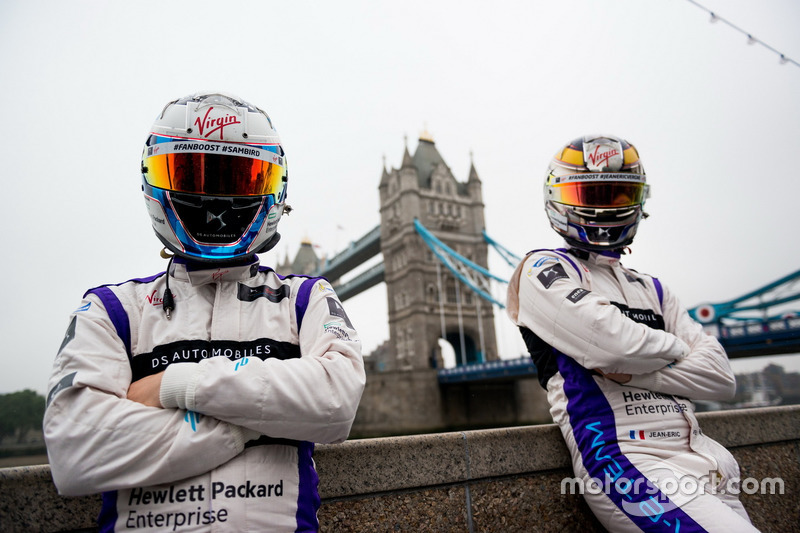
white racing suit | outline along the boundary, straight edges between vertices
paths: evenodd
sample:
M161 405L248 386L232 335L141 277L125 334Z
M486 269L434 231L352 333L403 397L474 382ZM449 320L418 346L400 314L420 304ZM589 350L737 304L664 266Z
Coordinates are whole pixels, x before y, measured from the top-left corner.
M164 274L89 290L73 315L54 366L43 426L54 483L63 496L104 492L100 521L100 531L318 531L318 480L312 457L314 442L331 443L346 440L366 381L358 336L329 283L321 278L282 276L256 263L220 268L187 264L175 258L170 269L169 284L176 306L169 321L162 309L166 278ZM164 371L160 394L163 410L127 400L129 386L138 379Z
M540 383L546 388L553 419L560 427L571 455L576 478L561 489L580 490L599 521L611 531L749 531L754 530L737 496L739 475L738 463L724 447L702 433L695 416L692 400L723 400L733 397L736 382L723 347L691 318L672 293L656 279L621 266L618 254L561 249L532 251L517 268L509 284L507 308L511 320L519 326L538 370ZM632 374L631 380L624 385L602 375L612 373Z

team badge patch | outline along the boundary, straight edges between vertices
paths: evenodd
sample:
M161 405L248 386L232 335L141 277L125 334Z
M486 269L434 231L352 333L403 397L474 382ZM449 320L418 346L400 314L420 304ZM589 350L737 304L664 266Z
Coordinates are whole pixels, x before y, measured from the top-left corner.
M576 303L579 301L591 291L581 288L577 288L570 293L566 298L574 303Z
M351 329L355 329L349 319L343 307L339 301L331 297L326 298L328 304L329 310L331 316L335 316L344 320L345 324Z
M569 278L560 262L543 270L537 275L537 279L541 282L545 289L549 289L550 287L557 279Z

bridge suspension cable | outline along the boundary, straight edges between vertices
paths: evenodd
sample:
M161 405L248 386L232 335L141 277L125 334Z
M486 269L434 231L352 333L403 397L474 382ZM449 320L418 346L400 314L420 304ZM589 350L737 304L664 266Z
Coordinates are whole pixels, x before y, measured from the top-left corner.
M697 320L702 323L720 322L724 320L733 321L772 320L783 318L787 313L785 305L794 302L800 302L800 269L771 283L726 302L702 304L689 310L690 314ZM791 314L798 314L798 310L791 310ZM759 312L760 316L753 316L753 312Z
M514 269L523 260L521 258L490 237L485 230L482 230L482 234L486 242L493 247L504 260Z
M487 269L462 256L441 241L420 223L418 219L414 219L414 227L425 243L442 263L463 283L482 298L504 309L505 305L491 294L490 281L493 280L504 284L508 284L508 281L492 273Z
M730 358L799 352L800 350L800 311L790 304L800 302L800 270L781 278L760 288L726 302L700 305L689 310L691 316L705 325L706 330L718 337Z

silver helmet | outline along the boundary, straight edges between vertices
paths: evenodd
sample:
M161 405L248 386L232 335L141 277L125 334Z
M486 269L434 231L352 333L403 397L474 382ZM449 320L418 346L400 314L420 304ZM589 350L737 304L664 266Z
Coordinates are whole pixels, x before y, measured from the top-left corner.
M164 245L177 255L190 259L206 261L226 261L239 259L273 247L278 241L277 225L284 211L288 182L285 155L278 136L268 115L257 107L234 96L220 93L198 93L168 103L153 124L142 154L142 172L144 197L153 228Z
M645 201L649 195L649 187L646 183L646 176L636 148L625 140L612 135L597 135L578 138L561 148L553 158L548 168L544 186L545 209L553 229L571 245L583 249L599 251L621 249L632 242L641 218L646 215L643 211Z

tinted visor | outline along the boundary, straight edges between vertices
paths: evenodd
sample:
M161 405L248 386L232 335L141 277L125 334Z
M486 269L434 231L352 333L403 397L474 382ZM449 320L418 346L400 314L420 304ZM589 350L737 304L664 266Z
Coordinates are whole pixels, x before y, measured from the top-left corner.
M578 207L609 208L627 207L641 205L647 197L647 186L642 175L641 181L606 181L606 179L581 181L570 181L571 176L566 176L559 178L555 178L554 181L562 180L562 183L553 183L550 188L551 200L564 204ZM621 175L636 178L640 177L636 175Z
M286 184L285 161L279 146L213 142L202 140L179 139L150 135L142 161L142 174L147 183L154 187L171 191L214 196L260 196L272 194L277 202L282 201Z

